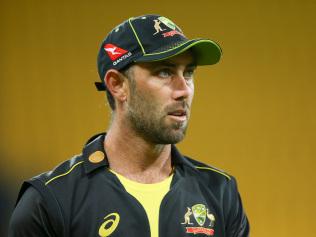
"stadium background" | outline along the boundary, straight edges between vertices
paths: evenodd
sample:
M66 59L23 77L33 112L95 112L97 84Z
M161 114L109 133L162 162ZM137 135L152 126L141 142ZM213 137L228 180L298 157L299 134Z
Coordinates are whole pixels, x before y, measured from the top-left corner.
M316 4L314 0L218 1L203 0L187 1L108 1L13 0L0 2L0 51L1 141L0 145L1 185L1 221L3 226L0 235L4 235L7 220L22 180L52 168L64 160L81 151L81 147L91 135L106 130L109 119L109 108L105 104L104 94L96 92L93 83L98 80L96 60L99 44L109 30L126 18L147 13L159 13L171 19L180 26L188 37L204 37L214 39L222 46L224 54L221 63L213 67L202 67L197 71L195 97L191 122L186 139L179 146L184 153L222 169L237 177L245 208L251 223L251 236L260 237L269 236L286 237L295 235L304 236L314 236L316 188L315 169L316 141L316 95L315 58L316 26L315 16Z

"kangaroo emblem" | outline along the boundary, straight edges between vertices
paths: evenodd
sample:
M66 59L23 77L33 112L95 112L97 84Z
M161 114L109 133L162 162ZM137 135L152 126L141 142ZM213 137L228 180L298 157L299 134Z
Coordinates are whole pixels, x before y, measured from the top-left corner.
M213 214L209 213L209 211L207 208L207 217L210 221L210 222L209 226L212 227L214 226L215 220L215 216Z
M154 22L155 22L154 27L156 31L153 35L154 35L160 32L160 31L164 31L166 29L162 29L160 25L161 23L159 20L155 19Z
M184 216L184 223L180 223L183 224L187 224L191 225L194 224L190 222L190 216L193 214L190 208L188 206L187 211Z
M112 53L110 54L115 55L122 54L120 52L116 52L117 47L112 47L114 48L105 48L106 51Z

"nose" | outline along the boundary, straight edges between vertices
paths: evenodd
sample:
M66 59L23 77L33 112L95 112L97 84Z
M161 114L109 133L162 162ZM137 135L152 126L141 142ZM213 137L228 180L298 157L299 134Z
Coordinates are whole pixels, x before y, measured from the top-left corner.
M177 100L181 100L189 98L193 94L194 90L194 85L192 80L186 80L182 74L181 75L177 75L175 79L174 77L173 84L173 99Z

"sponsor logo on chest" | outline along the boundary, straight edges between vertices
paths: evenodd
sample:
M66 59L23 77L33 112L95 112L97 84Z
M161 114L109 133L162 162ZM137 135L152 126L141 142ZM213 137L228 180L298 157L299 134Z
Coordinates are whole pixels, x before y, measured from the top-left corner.
M111 235L116 229L119 223L120 219L120 217L118 213L111 213L104 217L104 221L101 225L98 233L100 237L107 237Z

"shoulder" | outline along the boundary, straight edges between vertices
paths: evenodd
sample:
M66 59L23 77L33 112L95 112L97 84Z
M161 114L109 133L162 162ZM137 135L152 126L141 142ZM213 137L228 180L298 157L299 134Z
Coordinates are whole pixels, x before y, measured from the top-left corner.
M29 180L32 185L37 183L50 189L62 189L66 191L70 188L75 186L78 182L80 183L87 179L87 178L92 172L108 165L103 145L104 138L104 134L99 134L89 139L87 143L84 147L81 154L73 156L71 159L65 161L57 166L52 170L41 174L36 176Z
M19 205L32 205L36 207L40 203L44 211L52 222L53 229L60 233L68 233L67 225L65 223L71 213L74 203L80 203L91 186L91 183L98 181L104 169L100 169L108 165L106 158L105 152L103 147L104 135L100 135L89 140L83 149L82 153L71 158L63 162L50 171L38 175L24 182L19 193L16 204L16 209L19 209ZM62 236L61 234L57 236ZM22 209L26 210L27 208Z
M235 189L236 185L236 181L235 177L223 170L208 164L202 162L191 158L184 155L184 159L187 161L190 172L189 172L192 177L193 177L201 183L208 187L218 188L223 191L227 189Z
M78 155L62 163L57 166L52 170L38 175L33 177L28 180L24 181L20 189L16 204L16 206L25 195L35 195L39 193L43 199L51 200L55 198L50 198L54 193L60 189L63 192L69 188L76 180L80 179L81 175L83 171L83 165L84 161L82 156ZM37 190L35 192L31 190Z
M33 224L36 224L34 228L36 233L40 233L44 230L47 231L47 226L51 226L52 231L58 233L58 236L63 236L67 229L64 224L65 219L65 215L69 212L68 207L71 205L67 201L67 197L71 197L71 194L76 186L79 184L82 176L83 170L82 164L84 163L81 155L72 158L62 163L51 171L40 174L24 182L20 190L17 200L14 212L15 214L12 220L12 226L15 227L29 222ZM51 236L49 235L39 234L38 236ZM35 219L38 217L42 217L39 219Z
M104 134L99 134L98 136L94 136L92 140L91 138L84 147L82 153L71 158L61 163L52 170L36 176L24 182L21 189L18 198L18 202L28 187L32 186L42 195L45 200L49 199L52 200L56 199L56 195L62 198L70 194L79 189L82 190L89 185L89 177L94 171L101 170L100 168L108 165L105 154L104 147L103 149Z
M191 158L187 156L184 156L185 159L190 163L192 167L196 172L198 176L207 176L218 179L225 180L229 181L235 178L223 170L210 165L197 160Z
M213 166L209 165L197 160L187 156L181 154L177 148L175 147L177 146L172 146L171 153L172 161L176 168L177 167L184 167L186 171L187 175L191 176L191 177L196 179L203 183L208 183L210 182L216 184L220 184L231 183L231 181L234 181L234 177L230 175L226 172Z
M50 233L53 233L53 227L50 222L44 207L44 201L38 191L34 187L29 187L25 192L19 203L17 205L13 212L10 220L9 229L9 236L33 236L34 234L38 236L50 236Z
M65 161L57 166L52 170L41 174L34 177L30 180L31 182L37 180L41 182L44 186L52 185L71 179L75 179L80 178L84 170L83 166L84 160L81 154L77 155L66 161Z
M191 165L190 179L195 179L199 184L202 189L210 191L214 195L216 196L223 202L228 206L233 206L238 204L239 200L239 194L237 184L235 177L222 170L201 162L188 157L184 157Z

